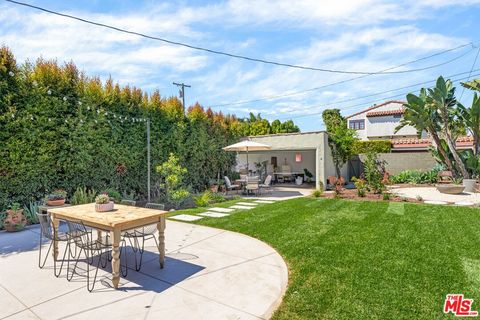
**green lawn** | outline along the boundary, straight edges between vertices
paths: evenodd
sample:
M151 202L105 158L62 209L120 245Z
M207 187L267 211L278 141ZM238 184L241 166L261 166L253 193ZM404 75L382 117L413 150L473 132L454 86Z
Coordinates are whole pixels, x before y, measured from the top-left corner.
M463 293L466 297L475 299L473 308L480 311L480 268L480 209L448 206L434 206L403 203L373 202L358 202L344 200L301 198L268 205L262 205L252 210L239 212L224 218L204 218L196 223L244 233L264 241L277 249L287 262L290 270L289 285L283 303L274 315L274 319L434 319L443 317L442 309L446 293ZM206 210L196 209L177 213L195 213Z

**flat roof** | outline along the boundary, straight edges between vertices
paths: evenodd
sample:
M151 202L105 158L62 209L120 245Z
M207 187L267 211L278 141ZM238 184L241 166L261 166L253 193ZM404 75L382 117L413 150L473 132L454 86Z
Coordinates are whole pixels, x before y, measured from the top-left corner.
M304 132L286 133L271 134L265 135L259 135L243 137L242 139L250 138L269 137L286 136L301 135L318 134L322 133L326 133L326 131L322 130L320 131L312 131Z

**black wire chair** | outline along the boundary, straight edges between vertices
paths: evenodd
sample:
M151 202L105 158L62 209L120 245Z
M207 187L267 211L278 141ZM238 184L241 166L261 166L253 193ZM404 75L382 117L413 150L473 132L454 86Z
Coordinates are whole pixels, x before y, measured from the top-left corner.
M55 235L53 224L49 214L36 213L38 219L40 223L41 230L40 235L39 250L38 263L39 269L44 267L49 254L54 243L54 241L66 243L64 252L62 260L58 272L57 271L57 261L58 260L54 259L54 274L57 278L60 276L65 260L68 251L70 256L73 258L76 254L76 247L75 250L75 254L72 254L71 245L71 237L68 233L58 232ZM43 238L50 240L50 244L44 258L42 263L42 242Z
M135 270L140 271L142 264L144 249L146 240L150 239L154 239L157 249L159 247L157 238L155 237L155 233L157 230L157 224L152 224L146 226L126 231L122 234L124 238L128 239L134 253L135 261ZM164 210L164 204L147 203L145 207L151 209ZM137 253L141 256L137 259Z
M67 224L69 229L69 234L72 235L71 242L73 243L80 249L75 262L72 272L67 274L67 280L71 281L75 272L82 253L82 251L85 255L87 268L86 270L87 284L87 289L90 293L94 289L99 267L105 268L108 262L112 247L112 244L108 235L105 236L100 239L94 239L93 234L93 229L87 228L82 221L77 221L67 220ZM90 265L93 265L95 255L98 256L92 285L90 286ZM126 276L128 267L127 262L127 255L123 254L125 261L125 272L122 268L122 264L120 264L120 269L122 276ZM125 242L123 239L120 248L120 260L122 256L122 252L125 248ZM70 267L68 263L68 268Z
M135 206L136 206L136 201L132 200L130 200L122 199L120 203L124 205Z

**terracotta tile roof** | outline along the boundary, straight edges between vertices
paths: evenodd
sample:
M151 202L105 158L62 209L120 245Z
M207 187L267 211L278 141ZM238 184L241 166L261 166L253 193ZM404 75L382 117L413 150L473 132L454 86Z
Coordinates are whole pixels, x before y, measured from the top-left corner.
M369 112L365 115L368 117L386 116L393 115L401 115L405 112L403 108L395 110L376 111L370 112Z
M372 106L364 110L358 112L346 117L346 119L350 118L357 115L373 110L386 105L394 103L396 104L400 104L402 105L406 103L405 101L394 100L390 100L380 104Z
M404 138L406 139L396 139L392 140L392 147L395 148L416 148L427 147L431 145L431 141L432 140L428 139Z
M473 137L469 136L465 136L467 137L461 137L457 139L457 146L462 147L469 146L467 147L473 146Z
M425 148L431 145L431 141L432 140L428 139L404 138L406 139L396 139L392 140L392 146L394 149L405 148ZM465 136L457 139L456 143L457 147L469 147L473 146L473 137L469 136Z

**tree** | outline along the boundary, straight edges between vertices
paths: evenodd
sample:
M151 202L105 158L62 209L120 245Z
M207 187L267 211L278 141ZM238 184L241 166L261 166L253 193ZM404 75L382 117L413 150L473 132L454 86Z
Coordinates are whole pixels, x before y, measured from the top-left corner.
M159 173L163 180L162 186L164 190L165 194L165 199L169 204L173 204L176 208L190 195L189 191L185 188L183 180L185 175L187 174L187 169L183 167L179 164L179 159L172 153L170 153L168 160L157 167L157 172Z
M407 125L413 126L417 130L417 134L419 138L421 137L423 132L426 131L430 134L435 143L436 148L445 164L450 171L454 172L452 163L446 149L444 149L439 135L441 119L436 109L434 108L430 108L427 102L427 94L426 89L422 88L419 95L411 94L411 93L407 95L407 103L404 104L405 110L403 117L399 124L395 129L395 133Z
M284 133L293 133L298 132L300 131L298 127L299 126L296 126L292 120L287 120L281 124L281 132Z
M442 121L441 129L448 146L459 170L465 179L469 179L469 174L456 149L455 141L452 132L452 128L455 128L454 121L455 108L457 105L457 101L455 97L455 88L450 80L445 81L441 75L437 80L435 87L428 89L428 93L427 100L428 104L437 109Z
M322 112L322 117L327 129L328 137L328 142L335 167L337 177L340 178L341 174L341 168L351 157L353 153L353 146L355 141L357 140L355 131L347 127L346 119L341 115L339 109L329 109Z
M474 147L474 151L475 155L480 155L480 97L475 92L471 106L468 108L464 107L462 104L458 103L459 114L464 123L470 132L473 138Z

